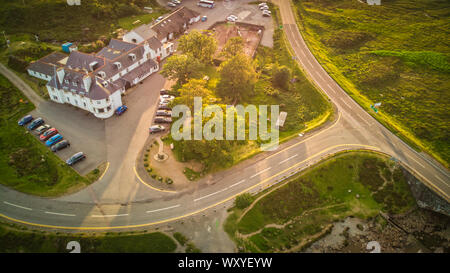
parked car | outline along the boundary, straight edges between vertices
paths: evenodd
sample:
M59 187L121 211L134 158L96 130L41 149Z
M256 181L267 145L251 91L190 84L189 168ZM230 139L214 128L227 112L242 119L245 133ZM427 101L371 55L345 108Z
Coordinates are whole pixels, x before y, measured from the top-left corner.
M155 123L171 123L172 121L172 119L168 117L164 118L165 117L156 117L154 120Z
M235 16L233 15L231 15L227 17L227 21L232 22L236 22L238 18Z
M171 111L167 110L157 110L156 112L156 116L164 116L171 117Z
M258 4L258 7L267 6L267 3L265 2Z
M51 147L51 150L54 152L58 151L70 146L70 144L68 140L63 140L59 142Z
M266 6L262 6L261 5L260 10L268 10L269 8L267 5Z
M164 89L161 89L160 91L160 95L168 95L168 90Z
M35 131L35 133L39 135L43 133L52 127L48 124L44 124L44 125L38 127Z
M202 23L203 22L207 21L207 16L202 16L201 19Z
M80 161L85 159L87 157L82 153L84 152L79 152L75 154L70 157L66 162L69 166L71 166Z
M40 135L40 139L41 141L45 141L49 139L51 137L57 134L58 134L58 130L56 128L52 128L50 129L49 129L42 134Z
M18 121L18 125L22 126L27 124L33 120L33 117L31 115L27 115L25 116L21 119Z
M271 14L271 11L269 10L264 10L262 11L263 15L265 13Z
M171 110L171 108L167 105L169 104L159 104L158 109L159 110Z
M36 119L29 124L27 128L30 130L34 130L35 129L41 125L44 124L44 120L42 118L38 118Z
M154 125L150 127L149 130L150 134L152 134L160 132L165 130L165 127L161 125Z
M50 139L45 142L45 145L49 147L57 143L63 139L62 135L58 134L55 135L50 138Z
M181 2L177 0L172 0L171 2L177 5L181 4Z
M117 113L115 114L119 116L125 112L128 108L126 105L121 105L123 106L119 106L116 110L115 113Z
M177 5L176 4L172 2L168 2L167 5L170 7L176 7Z
M158 17L155 21L155 23L157 23L161 21L162 19L163 21L164 16L162 16Z
M271 16L271 12L268 10L264 10L262 13L263 16L266 17L270 17Z
M160 100L162 101L166 100L169 101L173 101L171 100L175 99L175 97L170 95L160 95Z

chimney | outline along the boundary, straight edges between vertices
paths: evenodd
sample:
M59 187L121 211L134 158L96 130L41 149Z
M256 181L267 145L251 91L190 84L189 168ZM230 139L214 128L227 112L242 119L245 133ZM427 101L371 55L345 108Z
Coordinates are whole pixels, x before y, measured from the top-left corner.
M88 93L89 92L92 80L90 76L89 75L85 75L83 78L83 82L86 93Z
M56 72L56 75L58 80L60 84L62 84L65 73L64 69L61 67L62 68L58 68Z

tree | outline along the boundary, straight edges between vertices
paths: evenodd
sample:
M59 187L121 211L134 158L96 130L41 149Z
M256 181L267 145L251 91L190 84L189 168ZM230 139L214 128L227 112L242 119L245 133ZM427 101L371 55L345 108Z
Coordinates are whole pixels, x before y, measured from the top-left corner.
M191 56L200 61L201 63L206 64L211 63L213 55L217 48L217 43L214 37L204 34L197 30L193 30L188 34L183 36L179 39L179 43L178 47L183 53L193 55Z
M249 193L245 193L238 195L235 200L235 206L240 209L243 209L247 207L254 201L254 197Z
M175 104L183 104L189 107L193 112L194 97L202 97L204 103L208 103L214 98L211 91L205 87L206 82L201 79L191 79L179 89L180 96L175 99Z
M256 82L256 73L251 59L243 54L238 54L233 57L225 61L220 65L219 70L221 76L219 81L217 85L217 91L219 95L223 98L228 98L235 102L237 101L245 95L250 93L253 89L254 85Z
M183 54L179 55L174 55L168 58L161 71L162 75L170 79L176 79L180 84L184 84L191 78L200 76L200 70L202 67L201 63L196 59L188 55Z
M272 70L272 84L276 87L278 87L287 90L288 88L288 84L291 76L291 72L289 68L285 66L279 66L276 64L274 64Z
M232 38L227 41L223 49L222 50L220 55L226 58L227 59L232 57L238 54L244 54L244 45L243 40L241 37L237 36Z

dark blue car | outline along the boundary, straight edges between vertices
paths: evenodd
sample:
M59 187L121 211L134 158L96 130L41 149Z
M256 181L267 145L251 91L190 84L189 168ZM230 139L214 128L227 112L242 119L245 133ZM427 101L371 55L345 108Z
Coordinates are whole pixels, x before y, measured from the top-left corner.
M44 120L42 118L39 118L35 119L32 123L31 121L31 125L30 123L27 128L30 130L33 130L40 126L44 124Z
M118 107L115 112L116 114L116 115L120 116L122 114L128 109L126 105L121 105L123 106Z
M33 120L33 117L30 115L26 115L28 116L24 116L20 121L19 119L18 125L22 126L26 124L27 124Z
M63 139L62 135L58 134L52 137L48 140L45 143L45 145L49 147L59 142Z

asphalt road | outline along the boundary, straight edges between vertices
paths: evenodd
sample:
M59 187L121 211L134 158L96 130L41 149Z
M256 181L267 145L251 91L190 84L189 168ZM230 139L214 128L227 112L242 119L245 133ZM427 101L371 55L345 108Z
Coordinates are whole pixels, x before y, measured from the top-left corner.
M227 170L205 177L183 192L169 193L156 190L143 183L134 171L135 160L148 135L148 126L153 116L157 92L165 80L159 75L153 75L126 97L136 113L131 112L118 119L107 119L106 124L106 156L111 165L101 180L75 194L57 199L44 199L23 194L0 186L0 216L16 221L46 227L72 229L121 229L163 224L191 216L195 217L231 203L236 195L246 192L255 192L272 185L338 151L360 149L368 149L383 152L395 158L414 173L427 185L449 201L450 181L448 170L422 154L416 152L376 121L360 107L332 80L315 59L305 44L295 24L294 18L288 1L281 1L280 8L285 32L300 64L315 83L330 99L338 108L338 117L336 121L320 131L297 138L281 145L277 151L260 154Z

